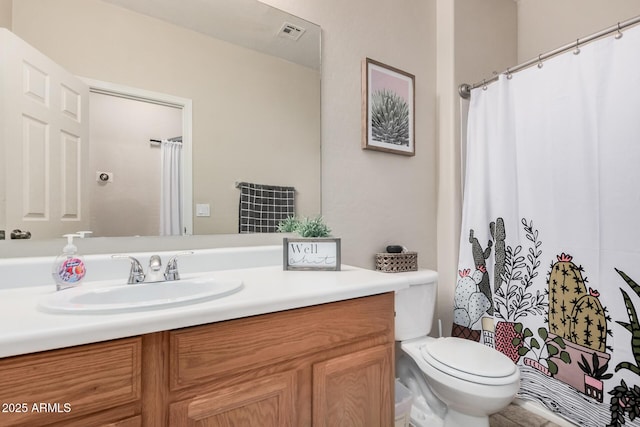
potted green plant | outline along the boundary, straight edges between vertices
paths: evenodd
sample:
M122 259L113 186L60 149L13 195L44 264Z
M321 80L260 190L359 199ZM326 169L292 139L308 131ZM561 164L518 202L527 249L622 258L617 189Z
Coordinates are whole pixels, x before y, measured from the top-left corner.
M638 336L640 335L640 318L633 303L632 297L624 289L620 288L628 316L629 322L621 321L615 321L630 333L631 358L625 359L616 365L615 372L622 370L627 370L639 377L628 386L624 379L620 379L620 384L616 386L608 392L611 395L610 402L611 423L607 425L614 427L620 427L625 425L625 417L632 422L637 416L637 408L640 407L640 388L637 384L637 379L640 378L640 346L635 344ZM640 298L640 285L623 271L616 268L615 270L627 284L636 295Z
M284 270L340 270L340 239L330 237L331 230L320 215L314 218L307 218L289 217L279 223L278 232L298 234L299 238L293 238L285 237L283 241L284 252L283 261Z
M301 219L295 216L291 216L281 221L278 225L278 232L291 233L296 233L302 237L306 238L323 237L329 237L331 232L330 228L325 224L323 218L320 216L313 218L306 217Z
M612 378L613 374L606 372L608 368L608 360L604 365L600 366L600 360L596 352L592 352L592 362L590 365L585 357L581 354L581 361L576 361L580 368L585 374L584 378L585 386L585 394L603 403L603 380Z
M536 369L548 376L555 375L558 371L558 365L550 359L555 356L561 361L567 364L571 362L570 354L565 350L566 346L564 340L560 337L551 337L546 329L542 327L537 330L541 343L533 336L533 332L528 328L523 328L522 323L515 323L515 329L518 334L518 336L512 340L512 345L518 349L518 354L523 357L531 352L532 357L525 357L523 363Z

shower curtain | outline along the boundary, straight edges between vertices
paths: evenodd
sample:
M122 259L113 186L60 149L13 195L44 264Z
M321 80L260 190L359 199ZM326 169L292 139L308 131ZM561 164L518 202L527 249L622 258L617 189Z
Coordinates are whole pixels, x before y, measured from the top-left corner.
M517 363L523 375L519 397L537 401L573 423L588 426L640 426L640 406L640 149L640 27L627 30L621 39L607 38L582 47L580 54L567 53L489 85L473 90L468 121L467 155L458 275L454 297L454 334L495 347Z
M181 178L182 156L182 141L163 140L161 143L161 185L160 236L181 235L183 229L182 206L182 185Z

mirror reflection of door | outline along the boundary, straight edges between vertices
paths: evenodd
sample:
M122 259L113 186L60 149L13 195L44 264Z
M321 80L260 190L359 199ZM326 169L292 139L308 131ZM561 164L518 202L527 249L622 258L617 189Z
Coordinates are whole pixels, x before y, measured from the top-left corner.
M182 135L182 109L176 106L109 94L91 92L90 97L91 112L90 151L90 170L98 176L100 172L108 173L109 180L104 182L95 177L91 182L90 197L91 226L95 236L122 236L167 234L160 231L161 182L163 178L161 164L161 152L166 144L171 144L169 140Z
M88 84L70 73L8 30L0 29L1 74L0 121L0 148L3 152L4 162L0 168L0 228L8 239L15 228L28 232L36 239L54 237L83 230L91 230L94 236L164 235L189 233L190 222L172 232L161 232L161 183L163 179L161 160L164 142L152 144L151 140L164 141L183 136L183 105L165 101L170 95L157 94L161 99L145 98L122 92L122 88L113 91L90 89ZM183 206L177 202L175 210L182 216Z
M33 236L46 236L50 237L87 229L89 222L89 207L87 195L87 178L89 127L88 115L89 89L87 85L41 53L7 30L0 28L1 84L0 110L4 111L0 124L0 147L3 151L3 163L0 174L0 229L6 230L6 237L14 229L29 230Z

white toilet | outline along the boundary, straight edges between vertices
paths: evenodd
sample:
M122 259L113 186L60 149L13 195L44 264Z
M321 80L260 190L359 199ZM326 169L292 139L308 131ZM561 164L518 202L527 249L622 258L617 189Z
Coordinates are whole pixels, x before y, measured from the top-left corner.
M433 338L427 336L431 329L436 300L437 273L428 269L400 274L406 275L412 284L410 288L396 292L395 308L396 314L395 321L396 341L400 341L401 351L397 352L396 375L414 394L414 404L411 415L412 423L417 427L429 426L458 427L489 427L488 416L505 408L514 398L520 386L520 372L516 365L505 355L494 349L473 341L457 338Z

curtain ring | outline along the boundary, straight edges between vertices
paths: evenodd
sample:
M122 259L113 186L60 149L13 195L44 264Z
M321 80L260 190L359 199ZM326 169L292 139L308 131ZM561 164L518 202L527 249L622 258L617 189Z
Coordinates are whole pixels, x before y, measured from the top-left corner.
M542 68L544 64L543 63L541 57L541 53L538 57L538 62L537 66L540 70Z
M506 78L509 80L511 80L513 76L511 73L509 68L507 68L506 71Z
M621 27L619 22L618 21L617 28L617 33L614 37L615 39L619 39L622 38L623 34L621 31Z
M576 55L580 54L579 41L579 39L577 39L576 42L576 47L573 52L574 55Z
M486 91L487 89L486 78L485 80L484 78L483 83L482 89Z

